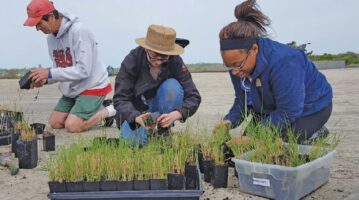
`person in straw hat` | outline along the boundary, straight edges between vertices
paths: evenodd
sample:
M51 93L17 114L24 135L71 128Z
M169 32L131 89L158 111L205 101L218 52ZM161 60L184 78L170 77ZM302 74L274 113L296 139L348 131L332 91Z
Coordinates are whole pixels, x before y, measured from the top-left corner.
M144 145L147 141L148 133L163 134L167 134L170 127L173 126L174 122L179 120L183 122L197 111L201 101L201 97L193 81L190 73L179 55L184 52L184 48L175 43L176 37L176 31L171 28L158 25L149 25L146 37L134 40L139 46L130 52L123 61L115 82L115 91L113 99L114 106L117 111L116 120L117 124L121 131L122 138L131 141L135 145Z

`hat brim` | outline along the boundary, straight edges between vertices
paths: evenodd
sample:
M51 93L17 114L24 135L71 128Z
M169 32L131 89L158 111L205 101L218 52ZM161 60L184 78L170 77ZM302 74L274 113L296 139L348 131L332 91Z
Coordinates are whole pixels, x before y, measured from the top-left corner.
M42 17L41 16L39 17L30 17L25 21L26 22L22 25L31 27L35 26L41 21Z
M173 50L167 51L162 50L158 49L152 47L147 45L146 42L146 38L139 38L135 40L136 43L141 46L145 48L146 49L148 49L160 54L167 55L179 55L184 53L184 48L177 44L175 44L175 48Z

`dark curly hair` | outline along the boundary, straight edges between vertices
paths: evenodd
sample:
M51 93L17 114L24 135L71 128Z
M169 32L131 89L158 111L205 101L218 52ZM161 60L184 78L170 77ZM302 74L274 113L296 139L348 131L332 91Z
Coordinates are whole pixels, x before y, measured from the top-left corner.
M237 19L237 21L231 23L222 28L219 34L220 40L224 40L242 38L251 38L255 37L266 36L267 32L265 27L270 25L271 22L269 18L261 12L261 11L255 0L248 0L236 6L235 11L235 16Z

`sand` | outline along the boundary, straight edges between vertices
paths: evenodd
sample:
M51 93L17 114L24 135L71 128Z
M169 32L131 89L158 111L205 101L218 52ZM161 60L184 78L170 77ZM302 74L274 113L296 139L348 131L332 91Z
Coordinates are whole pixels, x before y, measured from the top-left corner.
M359 69L333 69L321 71L326 75L334 90L334 97L333 112L327 126L331 131L339 133L342 138L332 165L329 182L305 198L306 199L359 199L359 136L358 132L359 124L359 88L357 85L359 82ZM224 73L202 73L198 74L193 74L193 78L202 96L202 103L197 113L187 123L199 124L202 127L212 128L214 123L227 113L233 102L234 92L228 74ZM0 168L0 200L17 200L28 199L45 200L49 191L47 183L48 179L48 172L44 171L43 167L50 156L56 152L49 153L42 150L42 141L39 137L39 161L38 165L35 169L27 170L21 169L18 175L11 177L7 169ZM35 122L47 123L47 119L51 111L55 105L60 95L56 85L47 86L39 90L38 100L34 100L38 90L23 91L19 92L17 80L0 80L0 104L21 107L30 123ZM264 199L259 197L240 192L238 188L238 181L233 175L233 169L231 169L229 175L229 187L226 189L214 189L208 184L204 184L204 193L200 199ZM102 128L98 127L84 133L78 134L73 134L67 133L63 130L58 130L54 131L56 135L56 148L77 141L80 137L85 138L92 138L102 134L104 129L109 136L118 136L118 130L115 126L110 128ZM11 146L0 146L0 153L11 152ZM177 124L176 127L179 128L183 125Z

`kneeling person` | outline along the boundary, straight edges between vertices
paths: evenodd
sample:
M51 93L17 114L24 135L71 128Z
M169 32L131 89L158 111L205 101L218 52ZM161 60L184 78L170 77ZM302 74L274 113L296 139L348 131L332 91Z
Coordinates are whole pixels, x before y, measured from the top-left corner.
M190 73L179 55L183 53L184 49L175 43L176 33L174 29L157 25L151 25L148 29L146 38L135 39L139 46L131 51L122 62L120 70L116 78L114 99L114 106L117 111L116 122L121 131L122 138L132 141L134 145L141 145L146 144L149 127L144 120L149 117L150 113L157 113L159 115L155 121L159 133L168 131L175 121L180 120L183 122L197 111L201 101L200 95L193 81Z

